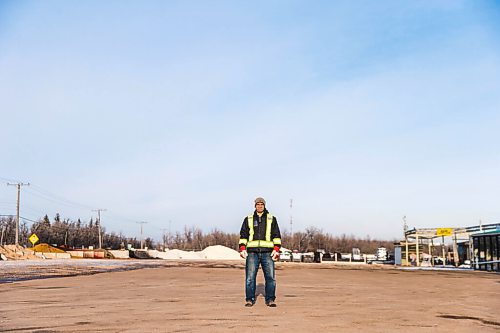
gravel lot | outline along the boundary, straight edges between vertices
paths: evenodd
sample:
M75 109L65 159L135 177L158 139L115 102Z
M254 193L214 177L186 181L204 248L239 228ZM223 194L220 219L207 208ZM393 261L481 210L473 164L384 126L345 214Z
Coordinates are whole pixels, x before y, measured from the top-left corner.
M264 288L261 271L258 280L258 300L253 308L244 308L244 271L242 262L199 262L143 260L72 260L68 261L20 262L0 262L2 281L17 279L33 279L0 284L0 332L277 332L291 331L296 332L455 332L500 332L500 276L495 273L464 271L437 271L384 269L316 264L278 263L277 308L266 308L263 299ZM57 275L61 278L45 278Z

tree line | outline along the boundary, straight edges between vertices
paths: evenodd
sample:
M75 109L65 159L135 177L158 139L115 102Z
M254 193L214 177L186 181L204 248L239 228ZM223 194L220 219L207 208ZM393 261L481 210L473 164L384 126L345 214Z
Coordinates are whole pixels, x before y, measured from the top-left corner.
M46 214L42 219L34 222L29 226L27 222L22 220L19 227L19 242L21 246L31 247L28 237L34 233L38 236L40 242L68 248L87 248L91 246L97 249L99 242L99 222L92 219L87 222L83 222L79 219L75 221L60 218L58 213L51 221ZM344 253L351 252L352 248L359 248L362 253L375 253L376 249L382 246L393 250L395 240L383 240L371 239L368 235L364 238L358 238L353 235L333 235L325 232L321 229L311 226L302 231L291 233L286 230L282 231L282 246L292 250L297 250L301 252L313 251L317 249L323 249L328 252L340 252ZM201 250L212 245L221 245L238 250L239 234L225 232L216 228L205 234L200 228L194 226L190 227L185 226L182 232L178 231L161 235L160 241L156 241L149 237L143 240L144 246L150 249L157 249L161 250L165 248L185 250ZM105 228L101 226L102 247L109 249L121 249L129 247L140 248L142 243L135 237L127 237L121 233L107 232ZM15 244L15 217L2 217L0 221L0 230L1 234L0 245Z
M90 245L97 249L99 242L99 222L91 218L89 222L82 222L79 218L76 222L68 219L61 219L58 213L51 221L46 214L42 219L35 221L29 226L25 220L21 219L19 227L19 244L28 247L32 246L28 238L34 233L38 236L40 243L45 243L64 248L88 248ZM127 237L121 233L107 233L105 227L100 226L101 238L103 248L116 249L124 248L128 243L136 248L140 248L140 240L132 237ZM0 245L15 244L15 228L16 220L14 217L0 218L0 230L1 234ZM153 247L154 243L150 237L144 240L145 246Z

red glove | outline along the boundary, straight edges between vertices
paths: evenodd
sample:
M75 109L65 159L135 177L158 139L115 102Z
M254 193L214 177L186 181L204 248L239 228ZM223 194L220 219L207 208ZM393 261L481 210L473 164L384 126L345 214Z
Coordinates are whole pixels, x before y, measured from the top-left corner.
M248 254L247 255L246 246L242 245L240 247L240 257L244 259L246 259Z
M272 259L275 261L279 260L280 253L278 252L280 251L277 251L273 250L271 254Z

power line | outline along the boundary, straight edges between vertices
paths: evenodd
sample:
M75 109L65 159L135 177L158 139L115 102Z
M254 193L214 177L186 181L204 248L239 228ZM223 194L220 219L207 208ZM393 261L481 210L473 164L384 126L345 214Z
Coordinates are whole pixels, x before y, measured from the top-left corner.
M28 218L27 218L20 216L21 219L34 223L37 223L41 221L35 221Z
M25 190L27 194L56 204L63 205L70 207L82 208L86 210L92 210L91 206L73 201L51 192L35 184L31 184L30 188ZM108 213L107 218L113 220L120 220L120 222L135 223L137 219L134 219L117 214L113 213ZM15 183L18 181L2 177L1 177L0 176L0 180L9 181ZM42 215L46 215L46 212L41 212L37 210ZM27 206L22 209L31 209ZM102 237L101 232L100 235ZM101 223L98 224L101 225Z
M3 177L0 177L1 180L7 182L16 183L20 181L12 179L11 179Z
M136 220L113 213L108 213L108 217L113 217L120 220L124 220L129 223L136 223Z
M59 205L64 205L68 207L74 207L87 210L92 208L91 206L79 203L65 198L57 195L35 184L30 184L30 189L26 189L26 193ZM45 216L46 212L43 212L41 214ZM29 207L25 207L25 209L29 209ZM37 212L41 212L38 209Z
M27 194L28 194L45 200L59 205L63 205L71 207L74 207L78 205L70 204L69 204L60 200L52 198L41 193L37 191L29 191L28 189Z
M36 185L32 185L33 189L33 191L37 192L39 197L41 196L44 199L69 206L74 206L79 207L85 209L91 209L92 207L88 205L79 203L65 198L61 196L54 194L51 192L41 187ZM36 194L30 191L28 191L32 194L37 195Z

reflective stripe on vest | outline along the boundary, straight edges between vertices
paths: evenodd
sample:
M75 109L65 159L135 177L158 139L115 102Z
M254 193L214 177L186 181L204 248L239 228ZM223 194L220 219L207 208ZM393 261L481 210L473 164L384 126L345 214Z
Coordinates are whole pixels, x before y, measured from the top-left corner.
M271 240L271 228L273 220L273 216L270 214L267 215L266 224L266 229L265 240L253 240L254 234L254 223L253 215L249 215L248 218L248 224L250 232L249 234L249 238L247 243L247 247L260 247L273 248L275 244Z

